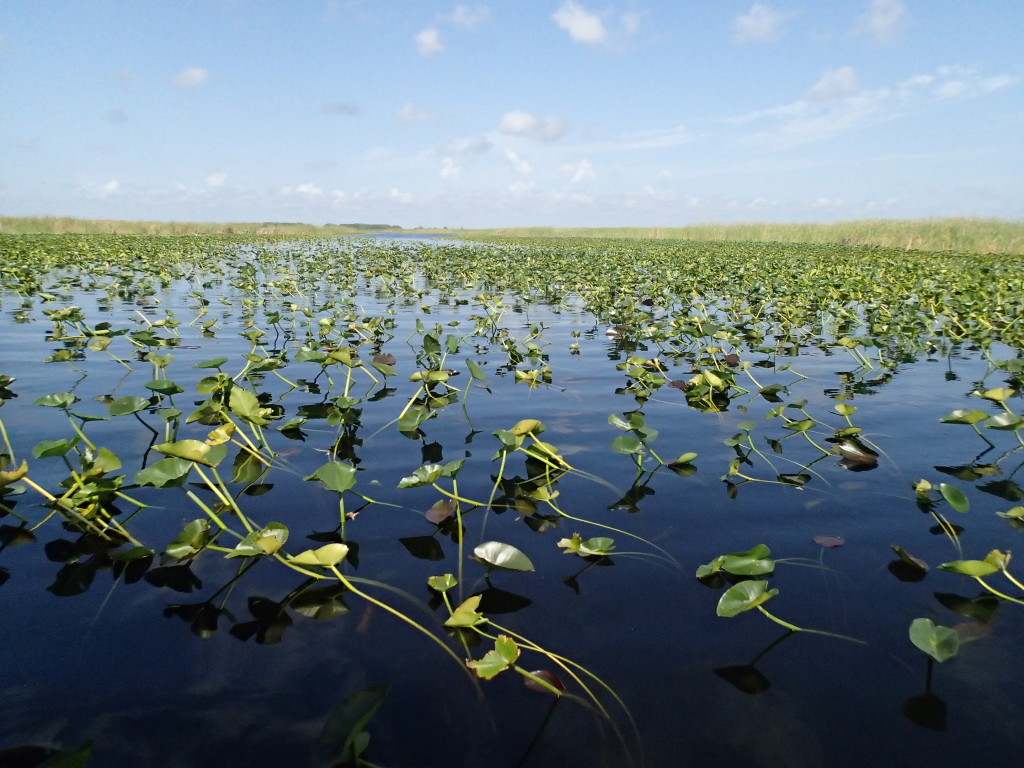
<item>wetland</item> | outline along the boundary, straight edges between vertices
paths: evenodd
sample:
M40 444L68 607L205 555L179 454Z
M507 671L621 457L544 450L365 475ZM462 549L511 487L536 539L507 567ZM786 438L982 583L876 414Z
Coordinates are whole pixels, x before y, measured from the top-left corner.
M1024 570L1011 556L1024 528L1024 257L841 245L585 239L163 236L112 235L0 235L0 595L4 617L0 757L12 765L183 766L211 764L361 766L675 766L723 764L827 766L1004 760L1022 754Z

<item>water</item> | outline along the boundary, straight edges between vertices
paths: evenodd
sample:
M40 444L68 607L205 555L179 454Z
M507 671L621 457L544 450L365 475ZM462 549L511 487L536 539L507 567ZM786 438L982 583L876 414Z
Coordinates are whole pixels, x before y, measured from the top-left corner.
M428 577L458 571L456 542L422 516L441 495L432 488L398 489L399 481L425 463L467 459L457 481L460 497L487 500L497 471L495 431L528 417L543 420L547 440L579 471L558 479L560 509L621 533L562 518L540 533L513 510L474 509L465 517L467 551L483 540L504 541L529 554L535 573L493 572L466 560L462 594L483 593L491 620L591 670L619 695L630 716L598 684L590 683L612 716L602 719L587 704L530 691L511 670L479 685L433 643L382 609L349 593L320 603L330 618L311 619L291 603L305 578L264 557L249 569L208 550L185 569L158 570L160 552L201 510L178 489L137 488L127 492L146 505L126 527L158 556L146 578L116 578L97 543L52 518L33 532L36 540L1 550L3 626L0 672L0 747L57 740L66 747L92 741L92 766L329 765L331 755L320 734L343 699L370 686L389 686L384 702L369 724L368 760L385 766L663 766L717 764L843 766L984 762L1023 756L1020 641L1024 606L1003 603L987 623L952 613L935 595L978 596L980 585L934 566L960 557L947 536L930 532L936 521L914 504L913 482L953 483L970 496L970 513L936 509L963 528L964 559L1012 547L1020 534L995 514L1017 503L983 490L988 482L1012 479L1022 462L1004 433L992 450L967 426L938 423L953 408L988 408L967 395L987 365L970 351L899 365L886 383L881 370L858 371L851 357L811 347L785 360L803 379L777 365L750 369L762 384L779 383L815 417L839 428L835 394L847 390L855 422L881 451L877 468L855 473L766 417L774 404L756 395L736 396L719 414L696 411L677 388L663 387L641 406L647 424L660 432L652 445L667 462L684 451L697 451L696 473L683 477L647 458L639 472L630 457L609 449L619 432L607 417L639 408L618 365L631 354L654 357L655 344L629 348L571 300L555 307L534 302L506 312L499 326L521 344L535 328L553 380L534 389L515 381L499 338L469 337L448 358L458 388L470 385L466 357L479 361L489 380L423 423L419 438L400 434L393 421L416 389L417 319L428 329L472 331L472 304L439 303L436 285L417 283L426 293L407 302L380 295L370 278L343 288L362 318L394 313L393 337L382 348L397 358L388 397L356 370L362 410L356 491L378 502L364 506L349 494L346 539L358 543L358 567L348 572L398 589L362 586L443 637L444 606L425 586ZM30 322L13 322L20 300L4 296L1 372L17 379L0 413L18 458L28 457L34 482L53 490L69 471L59 458L32 459L37 442L73 434L63 412L31 404L39 396L68 390L80 397L75 413L106 416L101 396L145 395L151 371L119 338L116 347L133 371L92 350L72 364L41 362L55 347L39 302L29 310ZM144 306L127 299L108 306L89 291L72 296L90 321L137 328L172 311L182 321L166 374L186 390L173 401L186 415L203 399L195 387L214 371L191 366L220 355L234 375L252 346L242 337L244 294L225 278L204 289L219 328L213 338L198 333L191 284L178 280ZM289 526L288 552L320 546L338 525L338 497L304 478L323 464L342 431L321 419L303 424L304 440L265 430L277 458L264 494L238 497L250 519ZM721 554L760 544L782 560L770 582L780 593L765 607L788 622L861 640L787 632L756 611L721 619L714 612L721 591L696 581L694 569ZM126 478L161 457L149 448L158 438L132 415L85 424L93 442L116 449ZM971 626L959 656L931 669L929 707L912 702L926 691L929 661L906 637L916 617ZM731 498L722 479L736 451L724 443L749 421L760 452L743 471L765 481L812 463L804 490L765 482L742 484ZM335 388L301 392L268 371L258 384L291 417L338 394L343 376L334 369ZM574 533L615 538L612 562L592 565L555 545ZM888 569L895 543L932 566L921 581L901 582ZM938 469L974 464L996 467L976 482L958 480ZM30 491L14 507L34 525L48 513ZM313 379L319 366L294 362L277 369L287 380ZM524 668L554 670L578 694L569 677L541 655L523 654ZM296 353L300 343L272 330L267 346ZM826 550L813 541L817 535L843 536L844 546ZM201 439L212 428L190 423L177 436ZM140 419L162 435L161 419L144 411ZM477 660L493 645L485 640L467 651ZM512 458L508 475L525 474L522 458ZM20 524L11 514L3 520L9 538ZM685 380L693 374L684 364L668 376ZM257 326L275 306L251 311ZM448 639L457 656L468 650ZM452 295L471 302L474 291Z

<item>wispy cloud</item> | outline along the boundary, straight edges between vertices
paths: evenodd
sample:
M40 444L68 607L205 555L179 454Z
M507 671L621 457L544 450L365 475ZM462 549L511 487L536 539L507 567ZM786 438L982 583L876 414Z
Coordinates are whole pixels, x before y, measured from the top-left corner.
M512 167L515 173L520 176L529 176L533 171L531 164L524 160L515 152L507 148L504 153L506 159Z
M629 132L617 138L601 141L591 142L571 147L576 152L595 154L604 153L626 152L639 150L662 149L679 146L692 140L693 136L684 125L677 125L667 128L647 129Z
M205 68L193 67L184 70L175 75L172 79L173 84L182 88L194 88L203 84L208 78L209 73Z
M570 183L574 184L597 178L597 175L590 161L586 159L583 159L574 164L570 163L563 164L559 169L561 172L569 177Z
M784 15L763 4L754 4L747 12L739 15L734 21L734 38L737 42L742 44L758 42L772 42L781 38Z
M408 102L398 111L398 117L402 122L409 123L421 123L433 121L436 116L419 108L410 102Z
M472 6L459 4L452 11L446 18L450 22L462 28L471 29L485 22L489 17L490 11L487 6L480 5Z
M281 194L287 197L294 196L300 196L308 198L318 198L322 196L323 192L322 188L311 182L307 182L294 187L285 187L281 189Z
M573 0L566 0L552 16L556 24L568 33L571 39L577 42L588 44L602 44L608 39L608 32L600 16L588 11L581 5Z
M906 27L909 21L909 15L905 6L900 0L871 0L867 10L859 20L858 30L878 43L889 44L895 41Z
M442 157L442 166L439 174L442 179L448 180L452 180L456 179L460 176L462 168L453 157Z
M208 187L216 188L223 187L226 181L226 173L221 172L208 175L205 180Z
M848 65L834 70L825 71L819 80L808 92L808 100L815 102L828 101L848 97L856 93L859 89L855 70Z
M917 74L894 85L871 89L860 87L855 69L845 66L824 73L808 90L805 98L786 104L749 113L725 120L728 125L761 124L763 128L745 137L744 141L769 144L778 148L806 144L851 131L867 124L875 124L892 120L936 102L977 97L1014 85L1018 80L1009 75L983 77L976 69L961 67L939 67L933 74Z
M569 129L568 123L560 118L548 117L538 117L528 112L520 110L506 112L501 121L499 129L502 133L527 137L543 141L553 141L564 135Z
M444 50L444 45L442 44L439 31L435 27L431 26L419 32L415 37L418 52L424 56L434 55L440 53Z

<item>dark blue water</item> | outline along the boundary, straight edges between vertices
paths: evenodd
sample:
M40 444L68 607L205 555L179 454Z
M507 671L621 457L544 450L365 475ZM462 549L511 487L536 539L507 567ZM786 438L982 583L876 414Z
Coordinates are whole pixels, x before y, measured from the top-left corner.
M495 431L532 417L547 425L543 435L577 470L557 482L563 512L640 538L561 518L539 533L512 510L472 510L465 519L467 549L489 539L510 543L529 555L535 573L496 572L465 562L463 595L489 589L493 620L594 672L618 694L629 713L593 682L612 718L605 720L584 704L531 691L511 671L479 686L437 646L373 604L343 594L332 618L316 621L287 602L305 580L275 562L263 559L237 579L240 563L206 551L170 586L117 577L81 534L54 518L29 489L7 517L7 540L0 557L7 580L0 588L0 747L54 742L69 747L92 741L92 766L330 765L321 734L332 710L351 694L371 686L390 686L383 704L369 724L368 760L384 766L687 766L691 765L842 766L1011 762L1024 755L1021 637L1024 605L1002 603L982 621L954 613L935 595L981 595L978 583L934 568L942 562L1013 548L1021 534L995 514L1020 503L1004 497L1023 460L1012 434L992 434L992 449L967 426L938 423L954 407L995 409L967 395L988 366L968 350L902 364L893 371L858 371L849 355L812 350L785 361L805 379L777 366L751 368L762 385L781 383L818 420L840 428L834 395L846 386L856 423L882 454L875 469L851 472L766 416L774 405L755 394L735 396L723 412L706 414L688 406L681 391L664 386L639 407L617 365L632 353L653 358L656 346L627 350L576 305L507 311L500 327L521 342L536 324L553 380L534 389L515 381L499 342L467 338L448 359L457 387L469 386L468 356L489 372L488 382L423 424L418 440L400 434L393 421L415 389L415 322L468 334L467 306L436 305L434 292L404 305L357 292L361 317L395 311L393 395L369 401L380 390L360 374L352 395L363 398L356 490L378 502L362 507L349 495L346 538L358 544L358 564L350 574L397 588L364 587L441 635L445 613L425 586L428 577L458 570L456 544L422 516L440 496L431 488L399 489L397 482L427 461L467 460L457 482L461 497L487 499L497 470ZM143 394L153 371L120 339L112 345L134 370L90 350L82 361L43 363L54 348L40 302L28 310L28 322L13 322L21 299L5 295L0 372L16 378L0 414L18 460L28 457L33 481L53 490L69 471L59 458L32 459L37 442L73 434L61 410L32 405L43 394L68 391L80 397L75 413L106 416L102 395ZM104 309L88 293L71 297L90 319L136 328L172 310L182 322L167 375L186 390L173 401L187 415L201 399L195 384L210 372L193 364L226 355L225 373L237 373L250 349L230 285L220 283L208 293L220 327L212 339L197 332L187 286L180 282L145 306L127 302ZM341 430L314 419L299 441L268 427L267 439L278 454L264 494L238 497L250 519L289 526L288 552L321 545L313 536L338 526L337 497L303 478L324 463ZM766 607L785 621L862 641L787 632L756 612L720 619L714 611L721 592L694 579L698 564L760 543L782 560L770 582L780 593ZM130 489L145 505L125 526L157 554L201 511L180 489ZM647 457L640 473L630 457L610 450L618 431L607 416L638 409L659 435L652 445L667 462L685 451L697 451L696 473L681 477ZM127 478L159 457L148 450L155 437L133 415L84 425L90 440L117 451ZM750 420L761 452L744 471L763 480L813 464L804 489L767 482L746 483L731 497L722 478L736 452L723 442ZM961 527L960 552L915 503L913 484L921 479L957 485L971 501L966 515L942 504L937 510ZM965 629L959 656L934 667L906 636L918 616ZM268 372L259 386L286 410L285 420L341 391L299 392ZM614 537L618 554L598 566L562 552L555 543L573 534ZM919 582L902 582L888 570L899 544L932 567ZM989 466L984 477L962 481L941 469L973 464ZM278 370L291 381L316 374L318 366L293 362ZM211 428L190 423L177 436L201 439ZM843 536L842 547L824 549L813 540L820 535ZM529 669L554 667L536 654L520 662ZM413 556L432 539L439 561ZM140 418L162 434L163 422L145 411ZM14 542L18 529L31 528L33 541ZM485 641L469 651L478 659L492 645ZM272 339L295 355L296 343ZM515 457L508 474L526 471ZM765 439L784 441L777 454ZM693 376L685 365L672 378Z

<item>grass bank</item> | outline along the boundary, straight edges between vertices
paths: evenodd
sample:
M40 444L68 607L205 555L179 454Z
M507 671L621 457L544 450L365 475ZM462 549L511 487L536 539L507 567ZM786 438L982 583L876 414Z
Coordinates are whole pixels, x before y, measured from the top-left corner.
M330 237L353 234L364 234L368 232L399 231L401 227L385 224L338 224L316 225L287 222L211 223L201 222L169 222L79 219L67 217L0 217L0 233L13 234L131 234L154 235L205 235L226 234L249 235L281 235L299 237Z
M733 224L704 224L680 227L604 228L522 227L517 228L440 230L427 228L411 230L388 224L338 224L318 225L284 222L217 223L92 220L63 217L0 217L0 234L36 234L51 233L98 234L201 235L227 234L242 235L274 235L309 238L324 238L372 232L442 232L454 236L472 238L495 237L595 238L737 242L765 242L866 245L918 251L1024 254L1024 221L968 218L948 218L901 220L870 219L825 224L815 223L773 224L765 223Z
M724 241L870 245L907 250L1024 254L1024 222L990 219L958 218L908 220L860 220L826 224L811 223L779 224L758 223L740 224L705 224L682 227L634 228L569 228L547 227L512 228L457 231L462 236L606 238L652 240Z

